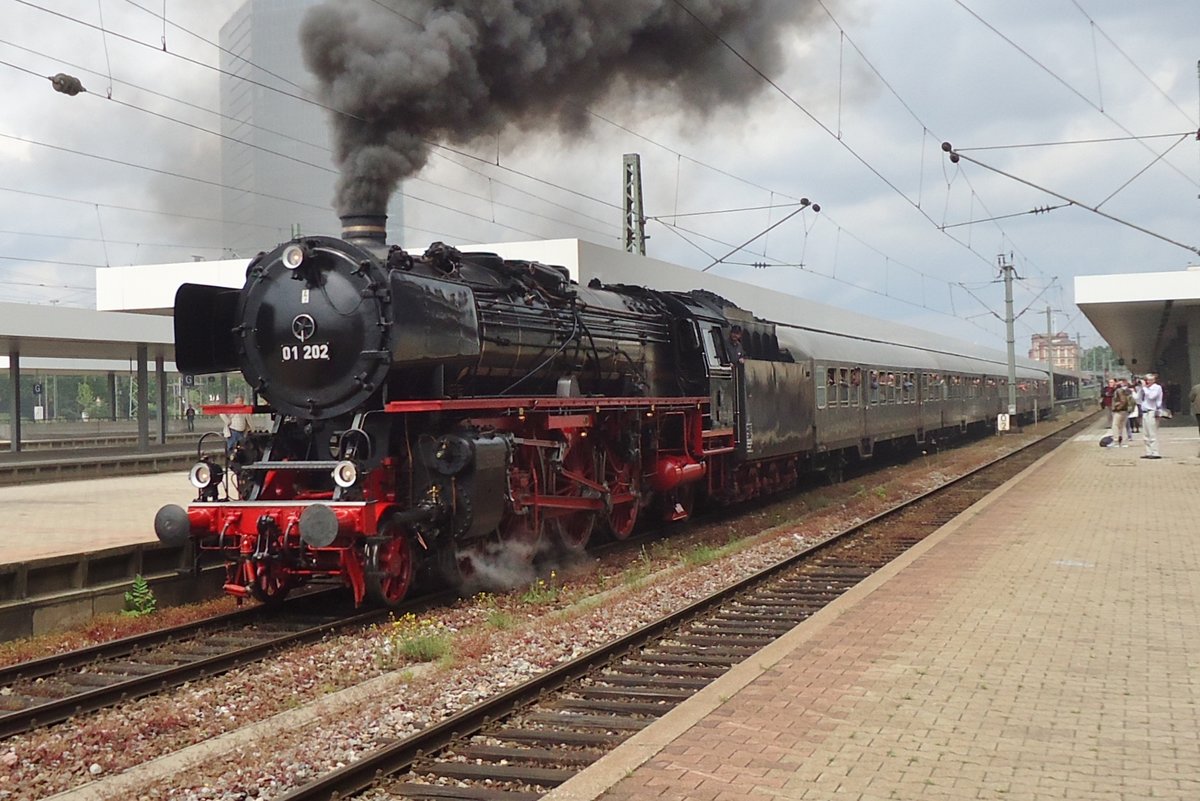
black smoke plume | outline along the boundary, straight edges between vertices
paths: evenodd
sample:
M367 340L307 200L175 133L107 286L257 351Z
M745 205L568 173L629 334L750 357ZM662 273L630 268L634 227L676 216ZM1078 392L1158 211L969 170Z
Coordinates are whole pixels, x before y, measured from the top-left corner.
M340 214L384 209L399 180L419 172L428 158L430 143L462 144L510 128L578 134L588 127L587 106L617 93L652 94L670 110L704 114L713 107L744 103L767 84L709 31L716 34L768 75L778 75L783 61L783 41L808 11L808 0L384 0L369 4L332 0L310 10L300 31L306 62L320 82L324 102L341 113L334 113L334 154L341 171L335 203Z

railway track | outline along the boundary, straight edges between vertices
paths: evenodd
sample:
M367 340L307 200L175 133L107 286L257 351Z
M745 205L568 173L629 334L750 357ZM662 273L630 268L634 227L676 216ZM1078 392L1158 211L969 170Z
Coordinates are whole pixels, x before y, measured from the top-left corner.
M42 452L57 452L109 448L135 448L138 442L137 434L119 433L95 433L97 434L29 439L21 439L21 453ZM165 439L168 445L194 445L196 441L206 431L198 430L194 432L170 432ZM0 439L0 461L11 456L11 441L7 439ZM153 444L158 444L158 437L152 433L150 439Z
M71 717L157 693L204 677L216 675L266 657L280 649L315 640L335 631L370 624L386 618L385 610L356 611L343 604L329 604L328 593L314 593L289 601L286 613L255 607L0 669L0 738L65 721Z
M323 801L371 790L371 796L429 801L534 801L573 776L741 662L805 620L1088 424L1087 419L862 523L727 588L413 735L384 747L283 796L286 801Z
M40 482L163 472L186 469L195 463L197 443L204 432L170 434L165 445L153 440L147 450L138 450L136 436L105 436L47 440L23 441L21 453L13 453L0 446L0 487ZM216 442L220 443L219 434L210 434L217 437Z

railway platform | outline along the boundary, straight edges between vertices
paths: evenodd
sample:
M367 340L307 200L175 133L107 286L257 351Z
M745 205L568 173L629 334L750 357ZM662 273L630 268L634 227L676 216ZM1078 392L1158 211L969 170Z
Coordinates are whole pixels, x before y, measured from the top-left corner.
M1199 436L1189 417L1161 429L1161 460L1144 460L1140 437L1128 448L1099 449L1100 423L1023 472L875 575L552 792L545 801L736 801L760 799L1139 799L1196 799L1200 795L1200 584L1193 580L1200 566Z
M36 634L85 621L98 613L120 610L133 575L144 575L164 602L194 600L213 590L213 581L198 582L186 571L192 564L184 548L166 546L158 541L153 528L154 513L165 503L187 504L196 494L187 479L187 467L178 467L170 472L147 475L115 475L105 478L67 481L51 480L12 486L0 486L0 641Z

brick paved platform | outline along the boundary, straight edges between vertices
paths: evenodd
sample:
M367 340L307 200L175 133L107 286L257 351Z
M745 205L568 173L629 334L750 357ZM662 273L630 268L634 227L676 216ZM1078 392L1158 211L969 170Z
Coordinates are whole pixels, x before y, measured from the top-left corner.
M1193 424L1162 429L1162 461L1141 460L1141 438L1127 449L1098 449L1100 425L1046 457L867 581L546 797L546 801L829 799L864 801L891 799L1105 799L1200 799L1200 439Z

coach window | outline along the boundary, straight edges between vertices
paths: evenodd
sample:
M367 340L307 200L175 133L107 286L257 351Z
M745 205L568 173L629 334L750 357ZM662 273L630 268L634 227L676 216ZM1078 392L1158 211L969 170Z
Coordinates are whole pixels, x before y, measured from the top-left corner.
M850 390L851 404L856 406L860 405L862 392L862 372L861 368L856 367L851 369L850 374Z
M879 395L880 391L879 384L879 372L872 369L869 373L869 381L868 386L869 396L869 403L876 406L879 402Z
M838 371L838 397L839 405L844 406L849 406L849 372L848 368L840 368Z
M824 369L818 366L815 375L815 385L816 402L817 408L825 408L827 401L827 396L829 377ZM827 372L831 373L834 371L830 370Z

